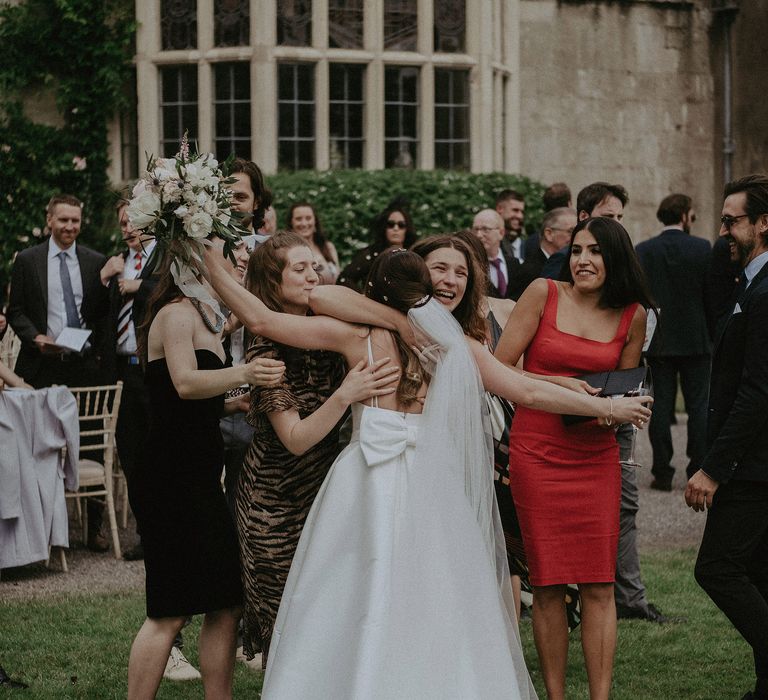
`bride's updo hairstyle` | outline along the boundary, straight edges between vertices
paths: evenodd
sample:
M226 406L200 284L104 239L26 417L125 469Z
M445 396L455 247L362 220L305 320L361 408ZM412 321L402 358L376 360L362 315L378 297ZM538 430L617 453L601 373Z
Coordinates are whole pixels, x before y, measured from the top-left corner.
M404 313L414 307L423 305L430 299L433 291L430 275L422 258L414 253L401 249L384 251L373 262L365 288L365 296ZM416 401L419 389L428 378L415 354L398 335L394 334L403 369L396 393L399 403L406 406Z
M403 249L393 249L380 254L374 261L370 270L365 290L365 295L377 301L405 313L411 308L425 303L432 294L432 286L430 274L422 258L414 253Z
M254 252L250 255L244 282L245 288L260 299L271 310L277 312L284 312L281 290L282 275L287 263L287 252L297 246L307 247L305 240L297 234L289 231L281 231L268 238L256 248Z

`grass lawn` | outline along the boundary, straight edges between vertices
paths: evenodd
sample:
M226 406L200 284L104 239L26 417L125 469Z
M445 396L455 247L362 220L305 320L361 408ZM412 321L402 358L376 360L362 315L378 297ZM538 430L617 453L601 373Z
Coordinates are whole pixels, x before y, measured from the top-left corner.
M675 698L695 700L734 700L753 686L752 656L748 647L692 579L694 551L679 552L653 552L643 557L643 575L652 600L666 613L686 616L687 622L661 626L639 621L621 621L614 677L614 700L665 700ZM76 596L39 601L0 602L0 665L31 686L28 691L0 691L0 697L39 698L125 698L128 649L144 615L143 595L134 593L112 596ZM572 635L568 674L568 698L588 698L588 693L578 630ZM235 682L235 698L258 698L262 676L237 663ZM203 697L201 682L172 683L164 680L157 698L164 699L191 699ZM530 622L525 622L521 630L529 665L539 694L545 697L537 665ZM197 665L197 640L200 619L184 631L186 656ZM306 700L336 700L321 698Z

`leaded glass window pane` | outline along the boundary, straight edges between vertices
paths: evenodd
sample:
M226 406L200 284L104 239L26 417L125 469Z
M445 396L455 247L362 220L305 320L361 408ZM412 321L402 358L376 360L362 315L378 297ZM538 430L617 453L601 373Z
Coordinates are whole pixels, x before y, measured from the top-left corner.
M330 165L331 169L346 168L360 168L363 164L364 139L363 134L363 90L364 66L351 64L329 64L329 80L330 98L329 102L330 122Z
M361 48L363 44L363 0L329 0L328 9L328 17L329 35L328 40L330 48Z
M250 29L249 0L214 0L214 40L215 46L249 46Z
M311 46L312 25L311 21L312 13L312 5L311 0L277 0L277 45L302 46Z
M394 167L413 168L417 166L418 157L419 69L415 67L386 67L385 75L385 167Z
M469 140L469 75L467 70L445 69L435 69L435 167L449 169L468 169L470 163Z
M417 47L417 0L384 0L384 49L391 50L415 51Z
M196 0L161 0L161 33L163 50L177 50L194 49L197 45L197 11Z
M214 66L214 76L215 88L214 92L215 130L214 136L216 157L223 162L231 153L249 160L251 155L250 83L250 64L243 62L219 63Z
M434 0L434 52L459 53L465 52L466 0Z
M160 68L161 86L161 99L160 103L161 119L161 151L166 158L177 154L182 136L187 130L189 142L194 145L192 150L196 150L196 143L198 135L197 65L184 65L182 66L165 66Z
M280 63L278 67L278 112L279 116L278 135L278 164L280 169L312 169L315 165L314 149L315 133L314 65L301 63Z

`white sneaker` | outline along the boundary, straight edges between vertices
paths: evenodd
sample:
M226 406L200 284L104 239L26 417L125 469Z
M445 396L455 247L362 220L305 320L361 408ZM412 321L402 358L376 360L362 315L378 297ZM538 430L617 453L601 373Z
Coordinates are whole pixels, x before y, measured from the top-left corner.
M238 647L237 646L235 660L244 663L247 667L253 671L262 672L262 653L255 654L254 659L248 660L244 653L243 647L242 645Z
M163 676L163 678L174 681L182 681L200 679L201 675L199 671L192 666L179 648L174 646L171 650Z

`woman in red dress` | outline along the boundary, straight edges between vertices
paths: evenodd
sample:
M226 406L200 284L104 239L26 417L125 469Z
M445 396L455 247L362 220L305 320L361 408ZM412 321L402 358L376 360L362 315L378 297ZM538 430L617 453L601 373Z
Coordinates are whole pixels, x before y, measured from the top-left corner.
M534 635L549 699L559 700L565 697L565 674L568 646L568 631L565 609L565 588L568 583L579 583L582 605L582 642L592 700L609 698L616 638L616 617L613 590L619 528L620 480L619 454L612 420L595 420L566 427L560 415L519 407L512 425L510 444L510 481L522 531L534 593ZM524 371L539 375L577 375L638 366L645 334L646 309L652 305L628 234L618 222L604 218L584 219L572 233L569 269L560 281L539 279L532 283L517 303L495 352L504 363L514 365L524 353Z

